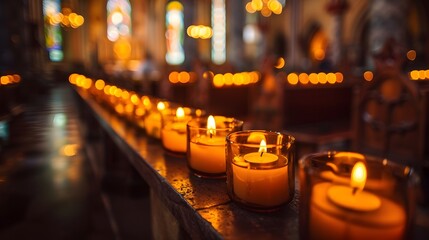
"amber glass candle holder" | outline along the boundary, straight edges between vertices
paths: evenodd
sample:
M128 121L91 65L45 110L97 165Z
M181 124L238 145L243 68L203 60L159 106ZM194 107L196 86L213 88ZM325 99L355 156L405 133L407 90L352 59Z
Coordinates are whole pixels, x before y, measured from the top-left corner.
M182 154L186 154L187 148L187 124L191 119L202 115L202 111L198 109L195 109L180 107L174 109L170 109L168 112L164 112L161 116L162 117L161 138L162 143L163 147L171 153Z
M396 164L388 160L352 152L325 152L323 153L316 153L304 156L299 161L300 199L300 235L301 239L406 239L410 239L410 228L412 224L415 205L415 191L417 183L417 178L410 167Z
M148 100L144 101L146 112L143 119L143 123L145 130L146 134L151 137L156 139L160 139L161 137L162 119L162 114L166 114L170 111L171 111L169 102L154 99L152 100Z
M209 116L207 117L201 117L190 120L187 125L187 162L189 167L194 174L200 177L211 178L221 178L226 176L226 158L225 153L226 137L229 133L242 130L243 126L243 121L232 118L228 118L223 116Z
M277 132L263 131L237 131L229 134L226 139L227 143L226 153L227 161L227 185L228 193L232 200L240 205L252 210L259 211L273 211L290 202L293 198L295 186L294 181L295 141L294 137Z

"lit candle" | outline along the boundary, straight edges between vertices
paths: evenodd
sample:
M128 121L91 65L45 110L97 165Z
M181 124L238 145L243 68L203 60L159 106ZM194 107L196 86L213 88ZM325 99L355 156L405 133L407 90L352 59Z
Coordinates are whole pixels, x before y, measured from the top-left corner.
M406 214L404 209L396 203L386 198L364 190L367 176L366 166L363 163L358 161L353 168L350 180L348 185L340 185L337 183L325 182L314 185L312 192L309 214L309 228L308 233L311 239L403 239L406 222Z
M157 105L157 110L155 111L150 111L150 113L144 119L144 125L146 132L148 135L158 139L160 138L161 128L162 123L161 122L161 116L162 112L166 109L165 103L161 101Z
M233 193L240 199L245 202L263 207L271 207L278 206L288 201L290 197L289 190L288 169L287 160L284 156L266 152L268 147L274 147L272 146L267 146L266 141L262 139L259 145L259 150L256 152L248 153L243 156L235 156L232 163L233 181Z
M176 117L171 121L165 121L164 125L161 131L161 138L163 146L168 150L179 153L186 153L187 147L187 143L186 126L188 119L189 121L189 116L186 116L183 108L179 107L176 111Z
M188 162L190 168L198 173L198 175L204 174L215 175L224 175L226 170L225 149L225 136L218 136L216 132L216 122L214 117L210 115L207 120L207 127L206 134L197 134L193 136L190 136L190 140ZM221 130L225 132L225 129Z

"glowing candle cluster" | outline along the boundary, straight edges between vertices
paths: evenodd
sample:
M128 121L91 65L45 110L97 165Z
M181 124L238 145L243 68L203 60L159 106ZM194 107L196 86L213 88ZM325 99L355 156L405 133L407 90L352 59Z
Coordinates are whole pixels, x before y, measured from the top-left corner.
M410 75L411 80L429 80L429 69L427 70L415 70L411 71L409 75Z
M21 82L21 76L18 74L7 74L9 75L4 75L0 76L0 86L3 86L16 84Z
M64 8L63 7L62 12L52 13L47 15L47 22L51 25L57 25L59 24L64 27L78 28L79 27L84 24L84 17L78 14L73 12L70 8Z
M333 73L332 72L328 73L322 72L318 72L320 73L309 73L311 74L303 73L291 73L287 75L286 79L288 84L293 85L295 85L299 84L304 85L311 84L316 85L321 84L319 85L330 84L339 84L343 82L344 78L343 74L339 72Z

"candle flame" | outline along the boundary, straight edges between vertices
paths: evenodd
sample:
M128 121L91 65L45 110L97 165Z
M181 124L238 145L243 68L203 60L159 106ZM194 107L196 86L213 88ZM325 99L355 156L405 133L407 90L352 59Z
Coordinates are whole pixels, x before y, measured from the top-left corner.
M183 118L185 115L184 109L181 107L179 107L176 111L176 117L179 118Z
M214 117L211 115L210 115L207 120L207 134L211 136L216 134L216 123Z
M266 152L267 152L267 147L266 142L263 138L260 143L260 146L258 152L262 153L261 154L261 157L263 153Z
M363 162L357 162L354 166L352 170L351 177L351 184L350 182L351 187L354 189L354 193L357 190L361 191L364 187L366 182L367 175L367 171L365 166Z
M165 105L164 102L159 102L157 105L157 109L160 111L164 110L165 109Z

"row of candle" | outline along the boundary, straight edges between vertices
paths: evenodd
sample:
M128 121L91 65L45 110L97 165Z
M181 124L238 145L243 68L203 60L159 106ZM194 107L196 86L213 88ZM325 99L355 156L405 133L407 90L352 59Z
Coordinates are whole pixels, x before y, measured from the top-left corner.
M104 101L110 103L141 102L145 112L142 125L150 137L160 138L165 151L186 155L188 166L195 175L205 178L226 178L228 194L235 203L255 211L272 211L278 209L291 201L295 192L294 181L295 139L291 136L277 132L258 130L243 131L243 121L222 116L207 116L203 110L179 107L172 103L146 97L125 98L121 96L113 102L110 93ZM299 161L300 197L300 233L304 239L358 239L365 238L402 239L409 236L413 210L412 183L413 174L410 168L393 164L386 159L382 160L356 153L346 152L327 152L304 156ZM149 107L156 103L157 107Z
M98 101L129 121L144 129L147 135L154 138L160 139L163 147L168 153L179 154L186 156L188 166L194 175L204 178L227 178L229 193L232 199L255 210L269 210L276 209L290 201L294 192L294 141L292 137L275 132L263 131L243 131L243 121L231 117L207 115L204 110L181 107L176 104L147 96L140 96L134 92L128 91L106 83L101 80L94 81L81 75L76 74L70 76L70 82L92 94ZM276 177L272 177L273 173Z

